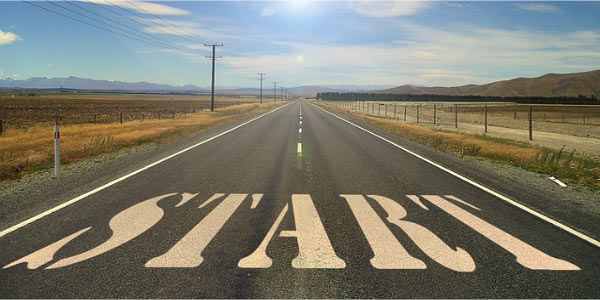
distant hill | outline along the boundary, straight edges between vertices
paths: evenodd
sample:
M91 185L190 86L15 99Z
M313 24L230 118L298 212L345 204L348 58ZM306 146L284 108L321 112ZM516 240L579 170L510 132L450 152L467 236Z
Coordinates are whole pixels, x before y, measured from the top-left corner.
M23 80L14 80L9 78L5 79L0 79L0 88L19 88L42 89L55 89L59 88L81 90L115 91L119 90L123 91L138 92L205 92L208 90L194 85L175 86L151 83L147 82L128 82L104 80L98 80L74 77L73 76L65 78L57 78L35 77Z
M71 76L66 78L55 78L37 77L21 80L15 80L10 78L0 79L0 88L46 89L60 89L58 88L73 90L100 91L148 92L171 93L205 93L210 91L210 88L201 87L194 85L175 86L145 82L128 82L104 80L98 80L75 77ZM313 97L319 92L347 91L344 89L339 89L317 86L302 86L298 87L287 88L290 94L298 96ZM260 94L260 89L254 87L250 88L246 87L232 87L216 86L215 91L220 94L231 94L254 95ZM273 94L273 88L266 85L263 89L263 94L269 96ZM356 91L368 86L357 86L347 85L348 90ZM278 87L277 93L279 96L280 90Z
M376 93L409 94L431 94L460 96L469 95L492 96L510 97L521 96L531 96L550 97L567 96L576 97L580 95L594 95L600 99L600 70L595 71L565 74L548 74L534 78L518 78L509 80L499 81L482 85L468 85L453 87L423 87L419 86L405 85L393 88L374 91Z

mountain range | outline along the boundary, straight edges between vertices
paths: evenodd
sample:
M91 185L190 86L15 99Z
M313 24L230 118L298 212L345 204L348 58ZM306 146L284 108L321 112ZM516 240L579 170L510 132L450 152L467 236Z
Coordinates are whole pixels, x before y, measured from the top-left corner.
M313 97L319 92L363 92L407 94L465 95L498 96L506 97L525 96L541 96L545 97L593 95L600 99L600 70L586 72L565 74L548 74L534 78L518 78L494 82L488 84L478 85L473 84L453 87L431 87L412 85L406 85L390 88L385 85L335 85L315 86L311 85L286 88L290 94L298 96ZM177 86L144 82L127 82L107 80L98 80L75 77L71 76L66 78L57 78L35 77L23 80L15 80L10 78L0 79L0 88L49 89L67 89L93 91L116 91L162 93L208 93L211 88L192 85ZM222 94L236 94L257 95L261 92L258 88L230 87L216 87L216 92ZM263 94L269 96L273 94L273 88L264 86ZM278 87L277 94L281 91Z
M576 97L580 95L588 96L593 95L600 99L600 70L586 72L563 74L556 74L552 73L534 78L518 78L494 82L488 84L478 85L474 84L454 87L428 87L409 85L404 85L388 89L373 91L377 93L408 94L425 94L448 95L460 96L469 95L494 96L510 97L527 96L553 97L566 96Z

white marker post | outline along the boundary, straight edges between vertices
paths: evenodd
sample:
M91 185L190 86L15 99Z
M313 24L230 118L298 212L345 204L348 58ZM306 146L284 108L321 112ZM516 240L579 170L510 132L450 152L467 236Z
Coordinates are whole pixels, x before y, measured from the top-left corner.
M54 131L54 147L55 159L54 163L55 173L55 177L59 177L60 175L60 135L59 122L59 118L60 117L56 116L56 119Z

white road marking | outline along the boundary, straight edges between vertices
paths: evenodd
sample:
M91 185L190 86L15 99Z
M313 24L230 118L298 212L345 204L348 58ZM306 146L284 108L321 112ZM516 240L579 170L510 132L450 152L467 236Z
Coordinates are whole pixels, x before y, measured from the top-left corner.
M502 230L470 213L439 196L433 195L422 195L425 199L474 230L514 255L516 258L516 262L529 269L542 270L580 270L579 267L567 261L555 258L535 248Z
M406 197L425 210L429 210L429 208L424 205L419 199L418 196L414 195L406 195Z
M243 268L269 268L272 264L272 259L266 255L266 249L268 245L288 210L288 203L284 207L276 219L274 223L267 233L265 237L262 241L258 247L253 253L242 259L238 263L238 267Z
M257 207L263 196L263 194L252 194L252 200L251 209L253 209Z
M133 239L149 229L161 220L164 213L162 209L157 206L157 202L171 196L176 195L176 193L171 193L149 199L134 205L120 212L110 220L109 225L112 231L111 237L101 244L85 252L66 258L62 259L46 268L51 269L63 267L89 259L109 251ZM28 262L28 268L36 268L52 260L55 254L65 245L76 237L92 228L88 227L34 252L4 267L6 268L22 262Z
M415 244L426 254L435 261L447 268L459 272L474 272L476 265L469 253L463 249L458 247L454 250L443 241L435 234L428 229L414 222L403 220L407 215L406 211L400 204L389 198L377 195L367 195L371 198L377 201L380 206L387 212L387 221L397 226L408 235Z
M198 267L203 261L202 252L233 214L247 196L247 194L230 194L215 208L193 228L166 253L150 260L144 265L147 267Z
M346 267L345 261L337 256L324 228L310 195L304 194L292 194L292 202L295 225L295 231L280 231L280 237L295 237L298 245L298 256L292 260L292 267L297 268L316 268L337 269ZM282 219L285 215L287 211L287 203L286 205L269 231L257 249L250 255L242 259L238 264L239 267L248 268L265 268L271 266L272 260L266 255L266 249Z
M195 197L196 195L197 197L198 193L194 194L186 193L181 194L182 198L179 203L175 205L175 207L179 207Z
M299 124L300 125L302 125L302 121L300 119Z
M292 231L280 231L280 237L293 237L297 239L299 253L297 257L292 260L292 267L297 268L345 268L346 264L342 259L337 256L328 237L310 196L306 194L295 194L291 196L296 230Z
M313 104L313 105L324 112L333 116L345 122L350 125L355 127L380 139L406 152L440 169L474 186L508 203L524 211L547 222L600 248L600 241L594 239L584 234L579 232L574 229L536 211L526 206L519 203L514 200L495 191L466 177L455 172L435 162L400 145L354 123L349 121Z
M300 120L302 120L302 116L300 114Z
M222 193L217 193L215 194L201 204L198 208L202 208L206 206L219 198L223 197L226 194Z
M362 195L339 195L346 199L354 215L375 256L369 260L373 267L379 269L425 269L427 268L424 262L410 255L395 237L394 235L368 203Z
M51 269L65 267L92 258L116 248L126 243L145 232L156 224L162 219L165 211L156 204L163 199L177 194L172 193L156 197L136 204L122 211L113 217L109 222L110 229L112 230L112 234L110 238L101 244L85 252L66 258L60 260L45 269Z
M298 143L297 146L297 153L301 154L302 152L302 143Z
M456 201L472 208L480 211L481 209L463 200L452 195L444 195L444 197L448 198L448 199Z
M299 128L299 133L302 133L302 128Z
M56 253L65 245L75 238L91 229L93 227L87 227L45 247L28 255L9 264L3 267L3 269L9 268L13 266L17 265L21 263L27 263L27 269L36 269L45 264L53 260Z
M157 161L103 185L81 195L50 209L10 227L0 232L0 238L31 223L66 207L75 203L89 196L105 189L115 184L133 176L150 168L172 158L215 139L242 127L248 124L274 112L288 105L286 104L259 116L213 136L203 141L177 152Z

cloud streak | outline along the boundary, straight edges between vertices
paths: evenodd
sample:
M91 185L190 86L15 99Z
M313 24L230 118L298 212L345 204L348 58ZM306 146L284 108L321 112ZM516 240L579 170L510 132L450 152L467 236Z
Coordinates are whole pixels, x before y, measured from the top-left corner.
M518 9L522 10L538 12L545 13L554 13L561 12L559 8L555 6L547 4L529 3L521 3L515 5Z
M348 1L348 8L358 13L369 17L378 18L389 18L416 14L421 11L428 8L432 5L432 2L426 1Z
M23 40L19 37L19 36L11 32L3 32L0 28L0 45L9 44L13 43L14 42Z
M95 0L90 0L90 1L98 4L107 5L117 6L134 11L141 14L166 15L187 15L191 12L163 4L154 3L150 2L134 1L129 1L115 0L111 1Z

